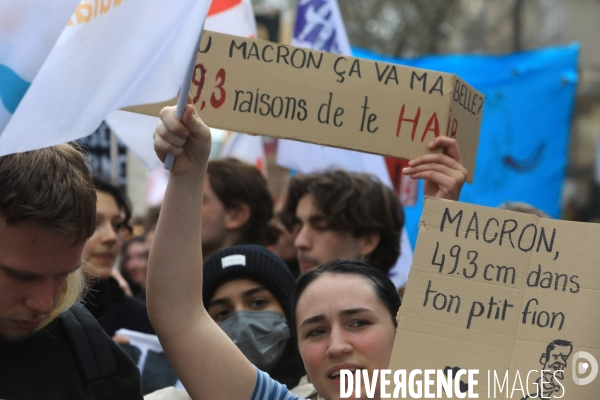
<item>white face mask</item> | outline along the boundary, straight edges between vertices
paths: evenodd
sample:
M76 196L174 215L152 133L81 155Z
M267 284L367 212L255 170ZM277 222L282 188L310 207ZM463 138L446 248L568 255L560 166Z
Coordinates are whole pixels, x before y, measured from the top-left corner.
M277 364L283 353L290 337L290 331L284 317L281 313L273 311L247 311L244 310L235 312L232 317L219 324L221 328L239 348L249 361L262 371L269 372Z

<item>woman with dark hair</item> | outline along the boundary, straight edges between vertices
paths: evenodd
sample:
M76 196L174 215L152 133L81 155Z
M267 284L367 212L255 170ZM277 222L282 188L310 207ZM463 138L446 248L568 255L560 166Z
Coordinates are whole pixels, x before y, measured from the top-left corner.
M397 325L396 315L400 307L401 302L396 289L392 281L377 269L361 262L349 260L333 260L303 275L299 279L290 304L290 326L299 347L303 349L303 354L317 354L318 350L322 350L322 335L326 335L335 319L326 313L318 314L319 304L315 304L310 300L305 301L313 314L318 315L307 320L298 317L297 313L305 310L298 306L304 293L309 290L318 296L322 289L329 286L340 285L350 293L358 294L366 287L371 287L380 303L387 309L390 320L394 328L392 337L385 335L391 333L390 329L385 329L385 317L380 330L374 329L360 333L361 329L370 325L374 315L358 308L343 310L352 318L360 317L364 314L367 318L360 320L349 319L355 326L356 330L348 329L355 336L353 341L347 343L348 351L351 347L356 356L362 349L363 355L370 354L374 362L387 359L386 368L389 363L391 351L387 352L385 339L391 339L392 347ZM292 392L312 399L321 399L329 393L333 395L339 392L339 372L334 382L335 387L330 388L326 381L310 379L308 384L292 389ZM302 357L309 377L318 375L323 368L322 357ZM376 340L384 339L383 351L377 351L383 348L374 345ZM364 369L364 363L361 367L348 365L343 369ZM303 321L299 327L295 321ZM357 286L358 291L353 291L353 286ZM379 318L383 315L380 308ZM372 311L376 310L380 307L373 307ZM325 300L321 297L317 302Z
M145 236L137 236L128 240L122 245L120 254L119 271L128 284L132 292L133 296L145 300L146 294L146 284L147 268L149 249Z
M211 140L209 130L198 117L193 106L187 104L182 123L176 117L173 108L164 108L154 136L158 157L164 160L167 151L177 156L170 178L150 255L148 273L148 307L153 324L172 365L192 398L255 399L293 399L297 398L282 385L254 366L250 362L205 309L202 255L198 245L201 241L201 223L203 189ZM376 370L388 368L396 332L396 313L400 304L394 285L380 272L362 263L341 261L325 266L301 279L298 293L292 299L288 322L297 340L298 348L309 377L319 395L326 399L337 399L340 395L340 369ZM230 264L226 262L220 266L226 270Z
M97 196L96 215L97 226L94 233L87 241L84 248L84 269L88 283L88 291L83 301L85 306L98 321L107 334L112 337L118 329L124 328L145 333L154 333L147 314L145 302L139 299L127 296L118 283L111 275L114 266L122 243L121 233L124 229L131 230L128 224L131 216L131 209L128 201L116 185L95 177L94 182Z

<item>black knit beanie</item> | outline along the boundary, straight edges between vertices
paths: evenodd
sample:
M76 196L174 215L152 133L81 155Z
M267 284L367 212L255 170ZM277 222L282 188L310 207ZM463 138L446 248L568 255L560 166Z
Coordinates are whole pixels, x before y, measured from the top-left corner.
M287 317L288 307L296 282L284 261L265 247L256 245L236 245L222 250L209 257L204 264L203 285L203 301L206 308L214 294L223 283L231 280L243 278L251 279L262 285L273 294L285 311Z

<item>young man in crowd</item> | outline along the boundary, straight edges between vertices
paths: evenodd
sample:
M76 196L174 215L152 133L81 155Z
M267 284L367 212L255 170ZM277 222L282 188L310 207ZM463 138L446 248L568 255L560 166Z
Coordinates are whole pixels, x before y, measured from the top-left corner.
M97 322L78 302L84 288L82 269L84 243L94 233L96 222L96 195L84 156L69 145L61 145L39 150L0 157L0 372L0 399L64 398L91 399L141 399L140 378L137 367L104 332Z
M202 222L203 254L206 259L218 251L231 246L241 244L254 244L266 246L275 242L279 234L278 229L270 223L273 216L273 201L268 189L267 181L256 167L233 158L211 160L208 164L208 178L205 183L204 192ZM145 224L147 243L150 248L160 212L160 206L150 208L147 214Z
M204 259L218 251L233 245L242 244L255 244L264 246L273 243L277 240L278 230L270 224L273 217L273 201L267 187L267 182L258 169L233 158L215 160L208 162L207 179L205 185L202 212L202 247Z
M281 214L281 220L289 231L296 234L295 244L301 275L333 259L346 259L361 260L374 266L386 273L393 267L400 253L399 246L401 232L404 222L404 215L401 204L393 191L370 175L353 173L340 170L333 170L291 178L286 201ZM457 201L468 172L462 165L456 140L445 137L439 137L429 144L429 148L443 147L445 152L424 155L411 161L403 173L414 179L425 179L424 194Z

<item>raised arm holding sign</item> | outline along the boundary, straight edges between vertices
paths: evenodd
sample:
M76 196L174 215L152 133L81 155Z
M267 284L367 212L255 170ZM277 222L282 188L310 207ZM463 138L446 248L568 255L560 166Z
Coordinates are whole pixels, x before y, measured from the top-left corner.
M163 347L179 377L192 397L243 399L297 398L267 376L254 368L234 344L207 313L202 300L203 275L200 231L204 182L211 140L209 129L200 119L190 96L181 121L176 117L174 107L162 109L161 120L154 133L156 153L162 161L168 153L177 156L169 182L149 259L148 272L148 309L151 320ZM328 400L338 398L340 387L340 370L350 368L365 369L369 374L388 367L396 329L396 315L400 302L395 286L381 271L356 261L334 261L324 270L311 271L302 277L298 286L303 288L292 302L291 330L295 330L301 355L310 378L319 394ZM438 137L451 147L457 147L454 139ZM438 165L430 161L420 165ZM376 390L372 385L369 392Z

